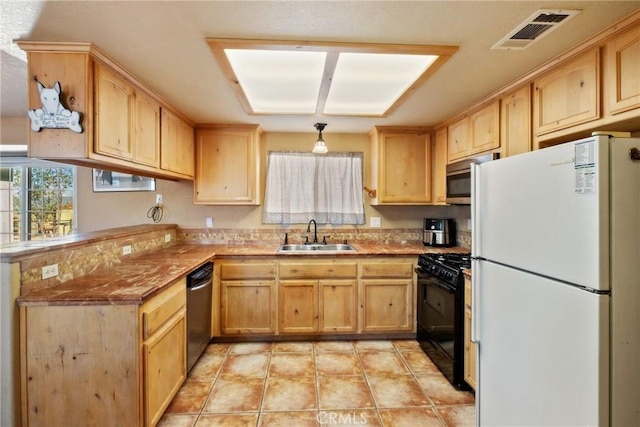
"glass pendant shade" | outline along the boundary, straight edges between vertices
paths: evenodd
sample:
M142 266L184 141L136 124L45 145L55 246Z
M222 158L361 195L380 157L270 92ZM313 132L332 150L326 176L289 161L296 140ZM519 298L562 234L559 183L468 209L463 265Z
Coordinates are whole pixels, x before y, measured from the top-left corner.
M322 131L326 125L325 123L317 123L313 126L318 130L318 138L313 148L312 153L319 154L324 154L328 152L328 150L322 136Z

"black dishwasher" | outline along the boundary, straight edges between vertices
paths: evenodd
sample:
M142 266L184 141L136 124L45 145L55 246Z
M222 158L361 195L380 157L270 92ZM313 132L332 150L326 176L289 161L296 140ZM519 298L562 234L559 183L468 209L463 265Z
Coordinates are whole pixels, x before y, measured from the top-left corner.
M187 372L189 372L207 346L210 340L212 301L212 294L213 262L207 262L192 272L187 277Z

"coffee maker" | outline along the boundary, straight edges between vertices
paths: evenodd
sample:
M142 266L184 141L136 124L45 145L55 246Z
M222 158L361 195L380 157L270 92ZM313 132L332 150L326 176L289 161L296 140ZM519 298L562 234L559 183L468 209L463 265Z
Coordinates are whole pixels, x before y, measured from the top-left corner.
M424 218L423 235L423 245L427 246L442 247L451 247L456 246L456 225L455 220L450 218L446 219L440 219Z

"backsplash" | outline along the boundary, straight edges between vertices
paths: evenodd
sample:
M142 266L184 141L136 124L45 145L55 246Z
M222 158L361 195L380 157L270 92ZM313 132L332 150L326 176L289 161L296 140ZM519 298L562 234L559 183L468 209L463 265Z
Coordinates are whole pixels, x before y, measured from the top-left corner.
M179 240L185 243L224 244L247 244L270 245L279 245L284 243L285 233L288 233L288 243L305 243L305 237L313 238L313 232L306 232L306 229L297 228L294 229L180 229ZM318 241L322 242L324 235L328 243L341 243L345 240L350 243L355 242L372 241L385 243L406 241L411 242L422 241L422 229L355 229L342 228L338 229L319 227L317 233Z
M458 230L457 233L457 245L459 246L470 250L471 246L471 231L464 231Z
M100 268L120 263L123 258L144 254L179 242L186 244L219 244L232 245L251 244L276 246L284 243L285 233L288 233L288 243L304 243L306 236L313 237L313 233L308 233L305 228L285 229L181 229L174 225L133 226L90 233L76 238L68 243L63 243L37 255L19 256L21 275L21 294L50 287L90 273ZM322 227L317 232L320 243L325 235L328 243L341 243L345 240L350 243L364 242L393 243L422 241L422 229L371 229L343 228L337 229ZM471 248L471 232L458 230L457 234L458 246ZM42 280L42 267L58 263L58 276ZM132 255L123 255L123 247L131 245ZM170 242L165 242L167 233L171 235ZM57 242L51 241L52 245Z
M81 239L69 244L63 244L58 247L54 247L40 255L28 256L20 260L21 278L21 294L50 287L90 273L98 269L120 263L123 258L135 256L150 252L177 243L177 228L174 224L153 230L146 227L137 233L130 230L139 227L127 227L94 233L87 233L89 241L83 243ZM58 264L58 276L42 280L42 267L52 264ZM131 245L131 255L123 255L123 246ZM93 234L103 236L95 241L90 241ZM166 233L171 235L170 242L165 242ZM103 237L113 230L113 238Z

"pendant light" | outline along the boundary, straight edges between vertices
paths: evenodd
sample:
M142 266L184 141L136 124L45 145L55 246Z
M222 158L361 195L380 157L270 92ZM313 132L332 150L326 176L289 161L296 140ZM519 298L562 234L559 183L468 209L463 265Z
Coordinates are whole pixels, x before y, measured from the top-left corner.
M318 137L316 142L313 148L312 152L316 154L324 154L328 152L328 150L322 136L322 131L325 127L327 123L317 123L313 126L318 130Z

